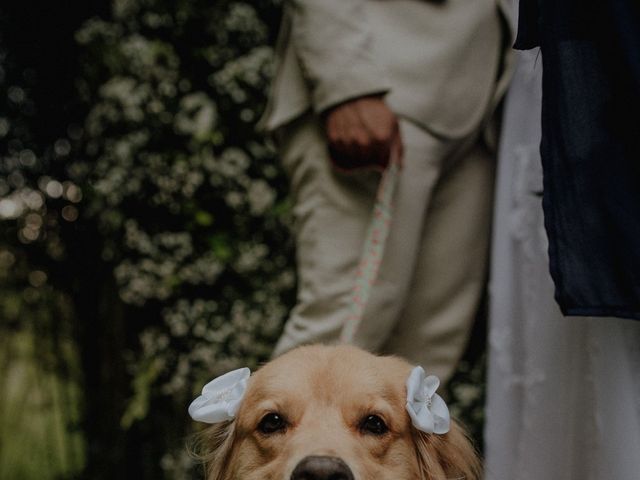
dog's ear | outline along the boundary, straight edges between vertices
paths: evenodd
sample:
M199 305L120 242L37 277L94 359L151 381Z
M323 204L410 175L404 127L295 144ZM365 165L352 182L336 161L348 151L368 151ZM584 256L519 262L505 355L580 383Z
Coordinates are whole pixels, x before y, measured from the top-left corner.
M205 470L206 480L225 480L230 478L230 473L227 468L228 467L234 441L235 433L235 421L227 421L221 423L215 424L205 429L197 435L194 445L193 451L195 458L203 463Z
M463 480L480 480L482 473L482 465L478 454L469 438L461 426L452 420L450 431L445 435L429 434L414 429L413 435L421 474L420 480L458 479Z

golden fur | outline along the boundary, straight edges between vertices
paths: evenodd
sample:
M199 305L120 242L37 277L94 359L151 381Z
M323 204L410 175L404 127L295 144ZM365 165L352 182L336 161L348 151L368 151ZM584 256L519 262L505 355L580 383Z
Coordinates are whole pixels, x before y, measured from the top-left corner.
M296 349L266 364L251 377L245 397L235 420L212 426L203 432L201 455L206 467L207 480L289 480L296 465L304 458L310 456L329 456L341 458L352 471L355 480L439 480L452 479L479 480L481 468L477 454L460 426L452 421L450 433L443 435L429 435L414 429L405 408L406 398L405 383L412 366L400 358L375 356L354 347L307 346ZM287 420L287 428L267 435L257 428L266 414L277 412ZM388 427L388 432L378 436L361 430L362 419L374 414L382 418Z

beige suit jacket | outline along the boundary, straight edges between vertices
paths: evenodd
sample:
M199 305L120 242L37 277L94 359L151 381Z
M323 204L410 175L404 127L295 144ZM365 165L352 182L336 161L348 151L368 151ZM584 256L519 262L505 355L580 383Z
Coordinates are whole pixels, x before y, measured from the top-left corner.
M276 72L267 109L261 123L263 129L274 130L310 110L320 113L333 106L359 96L382 93L393 110L437 134L452 138L468 135L504 93L510 68L502 54L504 45L511 45L510 1L498 0L289 0L285 5L285 13L276 51Z

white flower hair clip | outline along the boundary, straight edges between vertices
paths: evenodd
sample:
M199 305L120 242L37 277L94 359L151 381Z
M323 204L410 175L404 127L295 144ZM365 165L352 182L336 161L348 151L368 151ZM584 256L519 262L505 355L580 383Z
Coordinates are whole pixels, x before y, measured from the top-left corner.
M426 376L424 369L418 365L411 372L406 382L407 392L407 399L406 408L411 418L413 424L417 429L427 433L444 434L448 432L450 428L450 416L448 408L444 401L436 392L440 384L439 378L433 375Z
M194 400L189 406L188 411L192 419L196 421L212 424L218 423L235 418L247 388L247 381L251 374L250 369L245 367L227 373L213 380L205 385L202 390L202 394Z

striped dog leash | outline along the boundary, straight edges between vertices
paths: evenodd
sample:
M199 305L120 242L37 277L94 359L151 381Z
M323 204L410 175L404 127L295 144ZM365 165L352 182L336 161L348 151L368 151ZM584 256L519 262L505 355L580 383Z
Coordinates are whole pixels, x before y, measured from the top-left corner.
M349 314L340 334L340 343L351 343L364 315L364 311L377 278L391 224L393 205L393 198L399 176L401 162L398 152L394 149L389 164L383 173L377 190L373 213L368 229L352 292Z

